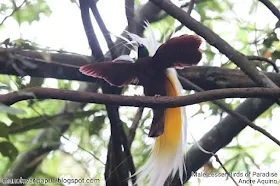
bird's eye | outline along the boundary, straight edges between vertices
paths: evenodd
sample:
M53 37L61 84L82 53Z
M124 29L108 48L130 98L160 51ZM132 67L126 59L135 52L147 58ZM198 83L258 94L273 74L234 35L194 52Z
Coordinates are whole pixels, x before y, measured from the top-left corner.
M139 47L140 48L144 48L145 46L143 44L139 44L138 48Z

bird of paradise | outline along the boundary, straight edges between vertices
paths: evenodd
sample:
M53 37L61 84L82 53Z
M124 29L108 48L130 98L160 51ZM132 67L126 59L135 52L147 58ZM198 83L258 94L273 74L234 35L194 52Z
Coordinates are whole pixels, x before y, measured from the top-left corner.
M132 33L127 34L132 38L132 42L124 38L129 44L138 43L138 58L133 64L128 56L121 56L113 61L102 62L80 66L80 72L86 75L103 79L111 85L122 87L136 80L144 87L144 94L148 96L178 96L182 95L182 86L179 82L175 68L181 69L192 65L196 65L201 59L201 53L199 50L202 40L197 36L193 35L183 35L179 37L175 37L160 45L156 42L153 32L150 27L148 30L150 35L149 39L142 38ZM184 107L179 108L153 108L153 118L150 130L149 137L155 137L155 142L148 160L137 172L139 175L137 183L144 181L148 182L147 185L154 186L163 186L169 176L174 177L177 171L179 171L179 178L183 184L183 172L185 171L184 160L184 153L183 149L186 147L187 131L186 115Z

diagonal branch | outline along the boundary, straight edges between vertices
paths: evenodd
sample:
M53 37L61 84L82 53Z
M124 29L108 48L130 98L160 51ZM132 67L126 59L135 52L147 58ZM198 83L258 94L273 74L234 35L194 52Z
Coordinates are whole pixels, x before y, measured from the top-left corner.
M159 7L166 11L169 14L175 18L190 29L197 33L197 34L201 36L210 44L217 48L220 52L224 54L233 62L243 71L257 84L264 87L271 87L276 88L277 86L268 78L261 72L256 69L249 61L246 56L236 50L231 46L224 40L210 29L194 19L188 14L184 11L175 5L169 0L150 0L153 2Z
M125 0L125 11L128 25L127 30L132 33L135 33L135 29L134 16L134 0Z
M116 49L112 40L110 34L105 25L99 12L97 8L96 1L97 0L90 0L89 3L90 9L91 9L96 21L97 22L99 26L101 31L102 31L103 36L105 39L109 50L113 59L116 58L117 58L118 54L117 55Z

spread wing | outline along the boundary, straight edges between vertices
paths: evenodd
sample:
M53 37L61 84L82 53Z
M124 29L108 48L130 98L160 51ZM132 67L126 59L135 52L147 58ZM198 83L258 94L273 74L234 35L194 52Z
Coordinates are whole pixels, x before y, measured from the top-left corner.
M111 85L117 86L121 87L128 84L134 80L136 78L134 64L129 62L123 61L117 61L115 62L100 62L93 64L88 64L80 67L79 71L84 74L88 76L91 76L97 78L101 78L103 79Z
M199 36L191 35L181 35L183 36L176 37L169 40L166 43L162 44L156 52L153 58L156 63L160 63L159 65L165 68L175 67L176 68L183 68L187 66L196 65L201 59L202 55L200 51L199 50L200 44L201 46L202 41Z

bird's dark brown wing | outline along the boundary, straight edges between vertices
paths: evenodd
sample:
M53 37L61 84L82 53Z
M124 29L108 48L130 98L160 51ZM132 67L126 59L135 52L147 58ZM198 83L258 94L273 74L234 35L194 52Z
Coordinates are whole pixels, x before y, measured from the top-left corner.
M191 35L181 35L183 36L176 37L169 40L165 43L160 46L153 57L155 63L159 63L158 65L161 67L166 68L175 67L179 68L183 68L187 66L196 65L201 59L202 55L200 51L199 50L200 44L201 46L202 41L199 36Z
M100 62L93 64L88 64L80 67L79 71L85 75L103 79L107 82L112 85L121 87L128 84L134 80L136 78L134 64L129 62L121 61L117 61L115 62Z
M166 75L163 70L163 72L160 71L156 73L156 76L155 76L145 83L144 90L145 95L148 96L167 96L166 87L166 82L167 80ZM153 108L153 119L151 125L151 127L149 133L149 137L157 137L163 134L164 130L165 109L166 108Z

